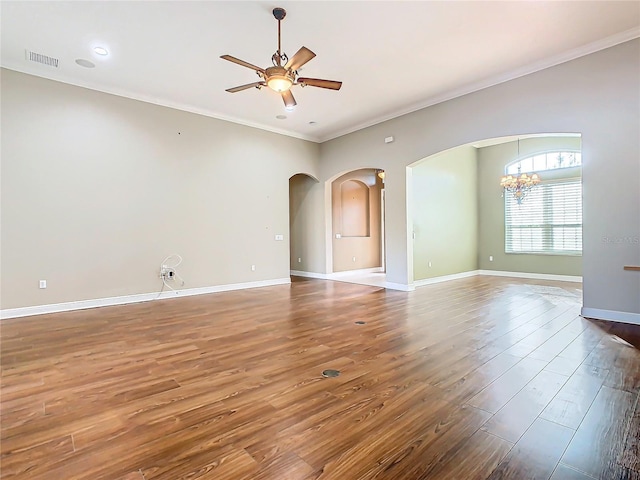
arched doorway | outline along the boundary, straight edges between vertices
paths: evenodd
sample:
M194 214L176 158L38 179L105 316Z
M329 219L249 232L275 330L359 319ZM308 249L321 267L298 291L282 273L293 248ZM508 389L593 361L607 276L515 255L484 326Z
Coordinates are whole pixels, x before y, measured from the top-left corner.
M316 217L321 208L323 191L318 180L308 174L298 173L289 178L289 241L290 253L289 257L290 269L293 275L302 272L323 272L323 224L321 219Z

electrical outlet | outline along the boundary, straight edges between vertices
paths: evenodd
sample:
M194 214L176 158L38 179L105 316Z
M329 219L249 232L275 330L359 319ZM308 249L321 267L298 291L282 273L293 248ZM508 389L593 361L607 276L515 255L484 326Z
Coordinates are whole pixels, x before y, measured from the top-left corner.
M251 265L251 271L256 271L256 267L255 265Z
M489 256L489 261L492 262L493 262L493 256Z
M275 240L278 241L283 241L284 239L284 235L280 234L276 234L275 236Z
M352 258L353 263L354 262L356 262L356 258L354 255Z
M431 268L432 267L432 263L430 260L428 263L428 267Z
M301 259L300 256L298 259L298 263L301 263Z
M47 287L47 281L45 280L40 280L39 283L39 288L42 289L46 289Z

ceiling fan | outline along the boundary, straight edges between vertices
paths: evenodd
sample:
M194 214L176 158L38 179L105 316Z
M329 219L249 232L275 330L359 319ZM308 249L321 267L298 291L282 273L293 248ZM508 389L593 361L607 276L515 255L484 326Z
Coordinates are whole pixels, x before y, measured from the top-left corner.
M266 86L281 94L286 107L291 110L297 104L290 89L294 85L311 86L334 90L339 90L343 82L337 81L298 77L297 70L316 56L312 51L305 47L301 47L291 59L281 50L281 21L287 16L284 8L274 8L272 13L278 22L278 48L272 57L273 66L266 68L262 68L229 55L222 55L220 58L254 70L261 79L260 81L227 89L227 92L234 93L254 87L260 89Z

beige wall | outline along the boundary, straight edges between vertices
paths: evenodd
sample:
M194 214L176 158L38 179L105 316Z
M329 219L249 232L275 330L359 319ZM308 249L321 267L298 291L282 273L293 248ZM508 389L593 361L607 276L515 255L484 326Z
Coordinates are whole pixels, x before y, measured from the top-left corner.
M505 254L504 200L499 183L500 177L504 174L505 166L517 158L518 146L516 141L478 149L479 226L479 268L485 270L493 270L578 276L582 275L582 256L515 254ZM581 150L581 139L574 137L548 137L544 138L523 139L520 142L520 157L529 156L538 153L559 150ZM540 173L543 179L575 177L581 174L579 167ZM489 256L493 256L493 262L489 261Z
M181 272L190 287L286 277L289 269L288 241L274 242L273 235L289 229L288 178L297 173L308 173L319 179L316 213L325 233L309 260L311 264L329 266L327 247L332 246L329 180L347 171L374 167L386 171L386 262L388 282L409 286L413 278L412 164L438 152L488 138L548 132L575 132L582 133L584 218L583 249L584 304L587 308L640 313L640 276L621 267L640 263L640 40L636 40L420 110L318 145L221 121L2 70L2 308L158 291L157 271L160 260L173 251L185 257ZM37 290L38 279L48 279L49 289ZM383 143L392 134L396 142Z
M323 205L323 191L317 180L304 174L297 174L290 178L289 202L290 214L290 266L291 270L320 273L324 273L324 224L321 212Z
M418 280L476 270L478 253L478 206L476 149L471 146L460 147L429 157L413 166L412 171L412 211L414 235L413 250L414 279Z
M248 127L13 72L2 69L1 298L2 309L160 291L158 271L162 258L174 252L185 258L179 270L187 288L285 278L289 276L289 178L298 172L317 176L318 145ZM38 280L47 279L48 289L38 289ZM284 234L284 241L274 241L274 234Z
M382 183L374 169L362 169L342 175L332 182L332 193L333 271L337 272L351 270L377 267L381 267L381 195ZM367 186L369 200L368 219L359 219L358 225L368 223L369 236L347 236L350 234L342 227L348 227L349 218L343 218L343 209L349 209L348 203L352 201L352 195L346 195L343 187L349 184ZM340 234L342 238L336 238L336 234ZM356 191L353 195L359 196Z
M640 188L640 40L634 40L529 75L435 105L321 144L320 182L342 172L367 166L384 169L386 173L386 255L387 281L408 286L413 278L411 202L406 198L412 187L407 175L407 166L430 155L461 145L500 136L556 132L576 132L582 134L584 215L583 240L583 269L584 307L640 314L640 275L622 270L623 266L640 264ZM385 145L384 137L395 135L395 142Z

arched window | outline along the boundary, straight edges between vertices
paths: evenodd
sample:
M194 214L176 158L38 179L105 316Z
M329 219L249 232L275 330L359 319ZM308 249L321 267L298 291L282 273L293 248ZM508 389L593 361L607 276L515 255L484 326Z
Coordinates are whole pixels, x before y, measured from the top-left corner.
M505 253L581 255L582 249L582 198L581 177L568 170L567 176L555 171L552 180L541 174L542 182L528 193L520 205L512 194L505 193ZM581 152L555 151L538 154L517 160L507 165L504 171L508 174L514 174L532 172L541 172L581 166Z
M537 154L533 156L517 160L507 165L505 170L507 174L512 174L534 172L581 166L581 153L568 151L556 151Z

